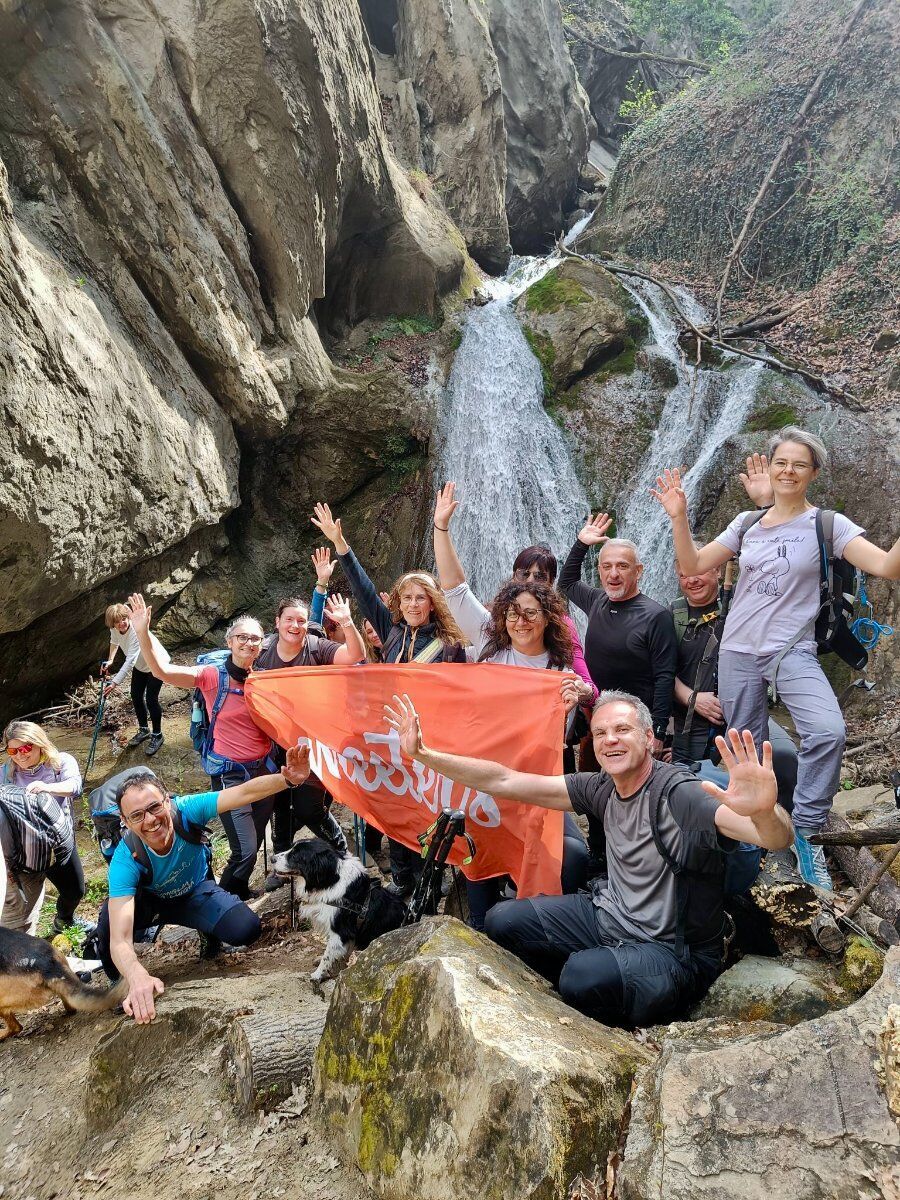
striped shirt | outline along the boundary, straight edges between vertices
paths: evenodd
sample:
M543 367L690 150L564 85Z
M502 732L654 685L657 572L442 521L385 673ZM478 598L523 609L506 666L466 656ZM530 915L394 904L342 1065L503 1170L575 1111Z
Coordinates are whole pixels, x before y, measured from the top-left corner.
M47 792L29 793L18 787L3 784L0 788L0 841L4 857L10 870L45 874L56 856L74 850L74 831L68 804Z

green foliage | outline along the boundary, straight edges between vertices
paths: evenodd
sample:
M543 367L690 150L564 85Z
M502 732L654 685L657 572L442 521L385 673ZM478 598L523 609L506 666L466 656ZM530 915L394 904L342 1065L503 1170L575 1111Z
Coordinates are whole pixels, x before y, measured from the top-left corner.
M625 0L637 31L644 34L655 32L665 41L676 44L687 36L696 43L702 57L710 60L728 56L733 45L743 40L747 28L723 0Z
M86 882L85 900L89 904L94 905L99 907L108 896L108 876L104 874L91 879Z
M591 302L589 293L574 280L559 275L558 269L549 272L529 288L525 294L525 304L527 311L542 314L555 312L566 306Z
M546 335L535 332L523 326L523 333L532 351L540 364L544 387L545 398L549 400L553 393L552 373L555 362L555 350L551 339Z
M439 329L442 323L442 318L437 318L426 315L395 317L388 320L382 327L371 334L368 339L370 346L374 349L383 342L388 341L399 336L417 336L432 333Z
M805 202L805 228L809 262L815 269L815 278L819 278L828 268L844 261L850 252L873 241L883 229L885 218L885 200L874 191L871 183L858 166L826 165L819 162L813 172L810 189Z
M798 423L798 417L795 411L789 404L782 402L773 402L765 407L758 409L751 414L745 425L745 432L759 432L774 431L784 428L785 426Z
M660 106L658 93L641 81L640 76L636 73L629 80L626 86L626 98L620 104L618 112L620 117L628 124L634 126L647 120L658 112Z

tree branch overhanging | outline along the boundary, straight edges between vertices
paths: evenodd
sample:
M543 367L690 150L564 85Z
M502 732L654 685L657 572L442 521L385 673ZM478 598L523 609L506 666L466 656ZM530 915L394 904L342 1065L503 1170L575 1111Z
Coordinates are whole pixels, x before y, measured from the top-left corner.
M628 51L605 45L596 40L587 30L576 16L566 24L566 29L573 38L599 51L612 57L628 60L656 62L665 65L689 68L707 74L711 69L711 64L696 59L663 55L641 50Z

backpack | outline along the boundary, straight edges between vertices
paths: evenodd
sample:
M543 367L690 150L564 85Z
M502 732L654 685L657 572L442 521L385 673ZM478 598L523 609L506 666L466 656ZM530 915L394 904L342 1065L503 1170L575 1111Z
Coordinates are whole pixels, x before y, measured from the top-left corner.
M194 749L203 755L212 736L211 723L218 714L227 694L227 684L223 691L223 674L227 681L227 674L224 670L224 664L230 653L227 649L203 652L196 657L197 665L215 665L219 670L219 687L211 715L207 713L203 693L199 687L194 689L192 697L191 719L189 733Z
M813 630L819 654L834 653L855 670L862 670L868 662L868 653L849 628L859 587L859 574L856 568L844 559L835 556L833 535L835 511L816 509L815 526L819 549L820 567L820 603ZM738 557L744 535L768 512L767 508L747 513L738 532ZM781 653L781 657L806 634L808 627L803 627Z
M721 602L718 613L702 622L691 622L688 601L683 597L678 597L670 606L675 627L677 643L679 647L692 623L697 627L701 624L708 626L708 637L692 685L692 692L680 736L688 735L692 727L697 695L701 691L705 691L713 682L717 665L722 622Z
M172 807L173 823L176 835L192 845L204 846L208 867L212 861L212 850L208 828L204 826L197 826L185 819L182 813L173 800ZM141 870L143 877L140 886L152 890L153 872L152 861L144 843L134 831L126 828L121 838Z
M88 796L88 805L91 819L100 850L107 863L111 861L115 849L122 837L124 829L116 799L120 787L129 779L139 774L155 774L146 766L135 766L118 773L90 792Z

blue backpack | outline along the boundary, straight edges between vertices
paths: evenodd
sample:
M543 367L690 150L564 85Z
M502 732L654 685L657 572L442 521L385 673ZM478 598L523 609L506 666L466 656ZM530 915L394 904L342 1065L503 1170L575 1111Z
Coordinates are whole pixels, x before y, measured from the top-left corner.
M200 688L195 688L193 693L190 729L190 737L195 750L200 754L203 767L207 770L207 758L212 749L215 722L229 692L229 677L225 664L230 652L226 649L204 652L197 656L196 663L201 666L212 665L217 667L219 678L217 691L211 712L207 713L204 696Z

